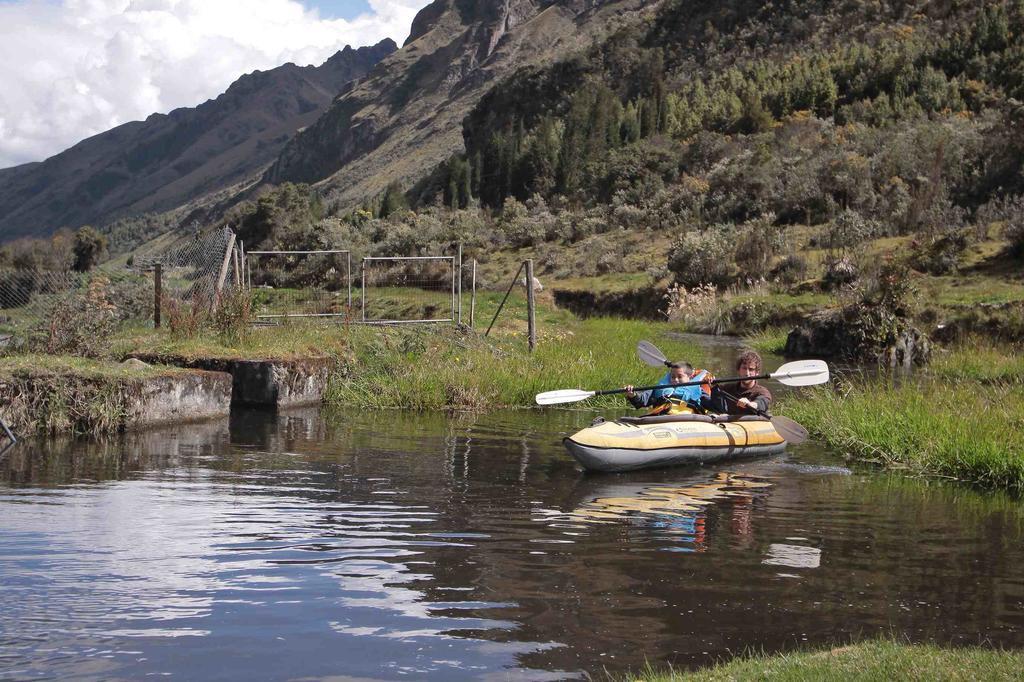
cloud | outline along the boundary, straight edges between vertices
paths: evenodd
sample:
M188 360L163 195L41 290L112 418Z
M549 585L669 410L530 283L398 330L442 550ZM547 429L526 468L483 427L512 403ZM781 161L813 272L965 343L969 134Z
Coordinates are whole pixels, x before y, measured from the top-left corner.
M374 44L389 36L401 46L415 15L430 0L370 0L371 12L349 20L324 19L295 0L96 0L17 0L0 5L0 168L45 159L90 136L126 122L185 106L194 106L223 92L239 76L257 69L266 70L287 62L318 65L342 47Z

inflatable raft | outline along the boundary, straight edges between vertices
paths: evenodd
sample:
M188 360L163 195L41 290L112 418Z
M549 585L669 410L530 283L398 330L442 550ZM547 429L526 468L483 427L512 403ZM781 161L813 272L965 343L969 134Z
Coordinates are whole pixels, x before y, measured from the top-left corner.
M786 442L768 419L756 416L675 414L621 418L613 421L596 420L590 427L562 440L568 451L587 471L618 472L674 465L713 462L721 459L772 454L785 450Z

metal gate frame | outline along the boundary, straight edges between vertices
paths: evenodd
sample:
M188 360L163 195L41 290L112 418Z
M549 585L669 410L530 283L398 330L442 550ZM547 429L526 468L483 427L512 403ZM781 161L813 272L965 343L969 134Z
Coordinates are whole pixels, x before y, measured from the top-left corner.
M349 250L334 249L336 250L298 250L294 251L282 250L269 250L249 251L245 252L244 260L246 274L245 278L249 289L251 289L251 267L248 256L257 255L300 255L323 254L345 254L346 264L347 308L351 311L352 301L352 285L351 254ZM301 317L315 318L332 317L345 317L347 313L308 313L286 314L256 314L257 319L265 319Z
M461 318L461 295L457 295L457 282L461 290L461 259L455 256L396 256L392 257L363 257L361 265L361 322L367 324L404 324L458 322ZM366 267L367 261L407 261L409 260L419 260L450 261L452 265L451 288L452 316L447 318L420 320L366 320Z

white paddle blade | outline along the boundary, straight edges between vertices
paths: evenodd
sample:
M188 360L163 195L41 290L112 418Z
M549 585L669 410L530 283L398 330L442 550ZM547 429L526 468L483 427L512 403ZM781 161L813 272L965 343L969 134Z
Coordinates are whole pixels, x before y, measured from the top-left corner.
M538 405L549 405L569 403L581 401L596 395L594 391L587 391L575 389L563 389L537 394L535 400Z
M821 384L829 380L829 371L827 363L821 360L802 360L784 364L769 376L785 385L792 386L805 386Z
M664 367L667 360L666 356L655 346L651 343L644 340L638 341L637 350L638 355L643 362L654 367Z

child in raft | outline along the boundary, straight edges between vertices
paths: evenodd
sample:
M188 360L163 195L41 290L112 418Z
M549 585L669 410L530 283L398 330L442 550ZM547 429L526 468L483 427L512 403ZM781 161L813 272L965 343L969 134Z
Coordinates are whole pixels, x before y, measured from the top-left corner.
M661 379L657 385L667 387L643 391L638 393L634 391L632 385L625 386L625 396L634 408L654 407L671 402L680 402L697 408L707 398L708 393L704 385L696 384L688 386L678 385L690 382L707 380L711 376L704 370L695 370L691 364L683 361L670 363L669 370Z

